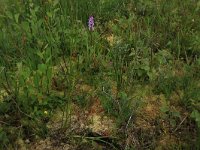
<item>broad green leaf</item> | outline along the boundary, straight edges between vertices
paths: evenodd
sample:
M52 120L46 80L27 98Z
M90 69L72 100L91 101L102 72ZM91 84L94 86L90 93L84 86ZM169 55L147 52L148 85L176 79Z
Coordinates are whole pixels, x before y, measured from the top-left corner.
M59 0L54 0L53 3L54 8L58 3L59 5ZM59 9L58 7L57 9Z
M193 110L192 114L191 112L191 116L194 120L195 119L196 123L197 122L199 129L200 127L200 114L197 110Z
M39 72L44 74L45 73L46 73L47 68L46 64L39 64L38 66L38 70Z
M47 71L47 78L50 79L51 79L52 75L52 69L50 67Z
M44 57L44 52L38 51L36 53L42 60Z
M169 112L169 107L167 106L163 106L160 108L161 112L166 113L168 110Z
M31 74L31 70L29 68L25 68L22 72L22 76L23 75L25 79L29 78L30 74Z
M19 15L21 14L17 13L19 14L15 14L14 17L17 24L19 21Z

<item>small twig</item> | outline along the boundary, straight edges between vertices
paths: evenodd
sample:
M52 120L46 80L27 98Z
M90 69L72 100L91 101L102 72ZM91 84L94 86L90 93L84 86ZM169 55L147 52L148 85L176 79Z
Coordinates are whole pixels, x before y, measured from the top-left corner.
M10 83L9 85L7 74L5 69L4 68L4 73L7 85L7 86L10 92L11 90L12 92L11 88Z
M187 64L189 64L189 61L186 50L185 52L185 56Z
M20 112L26 116L34 120L34 119L38 121L40 121L38 119L34 118L21 110L19 106L15 100L15 97L14 100L13 100L19 111Z
M128 133L127 135L128 129L128 127L133 115L132 113L128 120L126 127L125 131L126 129L125 133L126 131L126 136L128 139ZM125 148L126 150L128 146L128 142L126 142L126 144Z
M62 71L64 75L64 79L66 82L67 78L67 75L65 69L67 69L66 62L65 64L65 68L63 67L61 63L60 62L60 66ZM65 87L64 93L64 97L66 97L67 92Z
M1 72L4 70L4 74L6 81L7 86L3 83L2 82L3 87L9 96L10 95L12 94L11 89L9 84L8 79L5 68L3 68Z
M188 116L187 114L180 123L173 132L173 133L177 131L186 119Z
M2 83L3 88L4 88L8 95L11 95L11 93L4 83Z
M83 138L94 141L97 141L107 144L117 150L117 149L113 144L106 141L101 138L105 138L100 136L98 137L92 137L82 136L76 135L74 136L72 137L75 138ZM115 137L111 137L114 138L115 138ZM117 139L118 138L116 138L116 139Z
M0 67L2 68L0 72L0 73L3 72L3 69L4 71L5 67Z
M133 114L130 115L132 116L130 116L126 126L126 131L127 129L129 124L132 118Z
M106 92L104 88L104 86L102 89L103 93L104 93L108 96L114 100L116 99L114 98L113 97L113 96Z
M121 112L122 114L122 109L120 103L118 99L116 99L118 106L120 114Z
M104 93L111 98L117 103L119 110L120 114L122 112L122 108L121 107L118 99L113 98L113 96L108 94L104 89L104 86L103 88L103 93Z
M0 123L2 123L6 125L10 125L10 124L3 121L0 121Z

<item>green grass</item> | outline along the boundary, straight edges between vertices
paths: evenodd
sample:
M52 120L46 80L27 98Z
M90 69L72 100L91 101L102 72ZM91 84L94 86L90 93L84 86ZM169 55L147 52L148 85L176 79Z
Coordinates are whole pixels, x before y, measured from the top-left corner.
M34 141L38 139L51 137L51 130L47 124L52 122L52 117L59 109L62 113L62 126L60 127L63 132L75 126L73 121L74 113L78 110L83 112L88 111L99 101L98 107L102 107L104 115L112 119L116 124L117 128L114 132L119 140L118 144L124 149L152 149L165 147L163 140L165 134L173 137L174 141L169 142L169 148L173 149L190 148L200 148L198 142L199 138L198 134L200 129L200 101L199 97L200 89L199 81L200 59L200 29L199 24L200 2L187 0L164 0L160 1L152 0L81 0L77 1L71 0L1 0L0 5L0 131L0 149L12 149L19 146L18 139ZM156 117L152 119L145 113L151 109L146 107L145 103L161 109L160 113L156 113ZM95 25L94 31L88 31L88 17L94 15ZM150 128L144 128L136 123L140 119L150 124ZM68 141L73 146L84 144L85 140L77 142L69 137ZM77 136L84 137L84 133L78 130L72 134L82 134ZM164 98L158 99L156 103L151 99L155 97L162 97L164 94ZM131 131L136 131L134 135L130 135ZM184 135L191 137L187 139ZM173 143L178 141L178 145ZM92 147L92 143L87 143ZM175 116L178 112L179 117ZM140 116L143 112L144 116Z

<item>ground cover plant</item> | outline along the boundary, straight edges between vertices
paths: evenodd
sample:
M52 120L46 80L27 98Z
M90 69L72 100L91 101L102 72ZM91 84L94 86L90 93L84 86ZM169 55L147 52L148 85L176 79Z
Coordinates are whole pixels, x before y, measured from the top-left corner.
M0 149L73 149L92 149L130 150L139 149L200 149L200 42L200 1L194 0L88 0L0 0Z

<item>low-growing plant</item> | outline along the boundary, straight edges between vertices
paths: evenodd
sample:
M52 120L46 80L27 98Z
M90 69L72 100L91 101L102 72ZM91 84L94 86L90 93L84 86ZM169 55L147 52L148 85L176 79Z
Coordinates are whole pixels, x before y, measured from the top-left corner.
M116 118L117 123L119 126L124 125L126 125L123 123L127 123L130 117L131 117L134 115L135 115L137 104L136 103L132 103L131 99L128 96L125 92L118 92L116 96L112 94L110 87L109 89L109 85L106 84L105 83L101 92L100 91L101 103L103 107L106 112L107 113L112 116Z
M164 94L167 102L161 109L162 119L174 128L180 120L179 112L175 109L174 99L179 99L178 104L196 123L194 131L199 127L200 96L199 77L200 70L199 49L200 34L199 21L200 3L196 1L184 1L176 0L172 1L132 0L81 0L77 1L69 0L3 0L0 5L0 144L0 148L7 149L18 148L16 143L17 139L33 139L38 136L45 137L49 135L48 123L57 108L62 109L62 132L72 125L71 119L74 103L79 105L82 109L87 109L92 101L90 97L98 96L105 111L119 126L130 125L141 101L131 98L137 87L153 87L153 94ZM154 149L156 137L149 139L149 131L138 131L139 140L150 149ZM77 91L77 86L83 83L90 86L95 90L89 91ZM142 97L150 96L142 91ZM125 143L131 147L135 144L128 144L129 139ZM122 139L127 138L125 134Z
M163 113L161 117L163 117L164 120L168 121L170 126L173 128L175 128L177 126L177 122L180 121L180 116L181 118L179 111L175 110L169 106L169 103L165 103L165 105L164 105L160 108L162 113Z
M88 93L84 92L80 92L79 94L75 96L74 101L74 102L78 104L78 106L80 106L82 108L88 108L89 107L91 103L90 96Z

